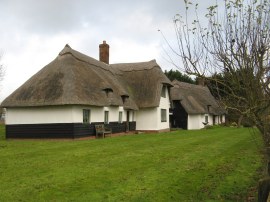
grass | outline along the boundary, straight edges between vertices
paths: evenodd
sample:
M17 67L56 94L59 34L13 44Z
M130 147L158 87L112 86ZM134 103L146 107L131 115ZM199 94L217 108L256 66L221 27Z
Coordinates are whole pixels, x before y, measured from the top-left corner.
M0 127L0 201L245 201L249 188L257 185L258 175L258 170L262 165L262 157L259 151L262 144L258 134L250 133L248 128L216 128L207 130L191 131L176 131L169 133L149 135L144 134L93 140L74 141L4 140L4 128Z

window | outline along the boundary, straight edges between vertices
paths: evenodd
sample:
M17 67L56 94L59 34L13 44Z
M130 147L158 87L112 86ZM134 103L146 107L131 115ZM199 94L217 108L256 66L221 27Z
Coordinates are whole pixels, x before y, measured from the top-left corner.
M161 97L167 98L166 97L166 88L167 90L166 86L163 86L162 88Z
M105 92L107 97L111 97L110 96L113 92L114 91L110 88L106 88L102 90L106 91Z
M205 115L205 123L208 123L208 115Z
M122 123L122 111L119 111L119 117L118 122L121 123Z
M165 109L161 109L161 122L167 122L167 110Z
M109 123L109 111L104 111L104 123L107 124Z
M128 95L123 95L121 96L123 103L124 105L126 101L127 101L129 97Z
M90 123L90 110L88 109L83 109L83 123Z

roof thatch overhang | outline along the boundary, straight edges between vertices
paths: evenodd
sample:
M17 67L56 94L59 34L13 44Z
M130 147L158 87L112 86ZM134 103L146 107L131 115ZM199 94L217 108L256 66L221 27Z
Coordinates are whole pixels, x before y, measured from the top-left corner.
M128 95L128 94L117 79L115 78L113 69L106 64L76 51L72 49L67 45L65 47L54 60L43 68L9 96L2 102L2 107L22 107L39 106L80 105L103 106L124 106L120 95L124 94ZM108 96L104 90L104 89L108 88L112 89L112 95ZM130 109L138 109L135 103L131 103Z
M207 87L205 86L196 85L182 82L175 80L171 83L175 86L171 88L170 91L171 100L179 101L188 114L206 114L219 115L226 114L226 110L221 106L219 104L212 95Z
M2 102L2 107L28 107L51 106L77 105L92 106L122 106L126 109L138 110L140 108L157 107L159 104L163 84L171 88L172 84L164 74L155 60L147 62L135 63L129 63L109 65L74 50L67 44L56 58L29 79ZM123 97L128 98L124 102Z
M171 82L165 75L162 71L160 67L155 60L152 60L148 62L132 63L124 63L109 65L117 72L116 75L118 79L123 85L130 96L135 102L139 108L158 107L160 100L163 84L169 87L173 86Z

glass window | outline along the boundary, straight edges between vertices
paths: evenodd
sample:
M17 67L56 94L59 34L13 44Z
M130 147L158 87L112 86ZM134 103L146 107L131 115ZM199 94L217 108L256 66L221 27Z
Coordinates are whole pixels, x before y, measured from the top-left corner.
M167 122L167 110L165 109L161 109L161 122Z
M118 122L121 123L122 123L122 111L119 111L119 118Z
M205 123L208 123L208 115L205 115Z
M166 97L166 86L163 86L162 88L161 97L167 98Z
M109 111L105 111L104 114L104 123L107 124L109 123Z
M90 123L90 110L88 109L83 109L83 123Z

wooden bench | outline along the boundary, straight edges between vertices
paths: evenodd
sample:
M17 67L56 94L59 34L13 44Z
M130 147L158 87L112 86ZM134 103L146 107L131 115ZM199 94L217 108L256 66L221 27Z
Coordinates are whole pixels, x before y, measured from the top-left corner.
M109 128L107 126L106 128L104 124L97 124L99 125L95 125L96 134L96 138L98 138L99 134L100 136L101 134L104 139L106 135L109 135L111 138L112 130Z

